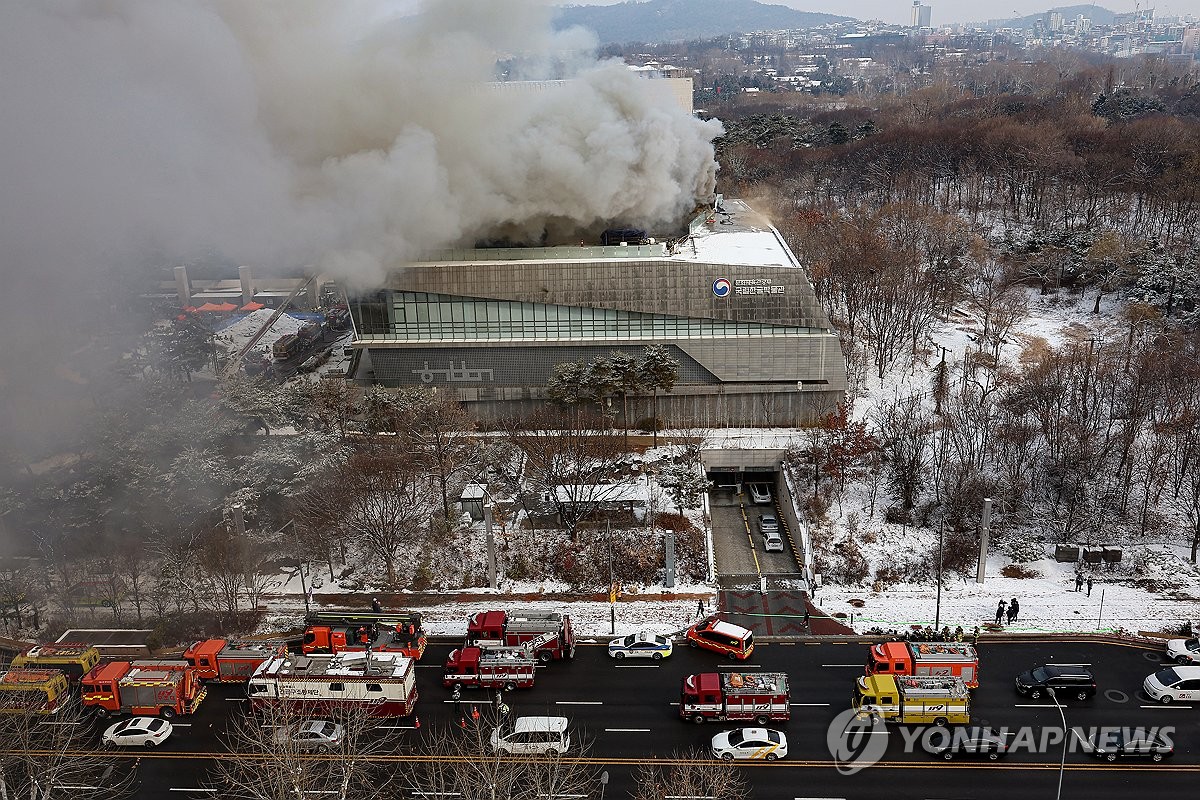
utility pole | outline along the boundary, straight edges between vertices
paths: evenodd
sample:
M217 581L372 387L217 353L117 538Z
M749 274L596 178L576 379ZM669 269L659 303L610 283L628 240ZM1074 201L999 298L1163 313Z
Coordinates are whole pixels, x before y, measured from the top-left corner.
M978 561L976 581L980 585L984 584L985 580L987 550L989 541L991 508L993 502L991 498L984 498L980 529L980 547Z
M487 564L489 583L490 588L494 589L498 589L497 574L497 568L496 547L493 533L492 520L492 506L489 498L483 509L485 525L487 548Z
M610 589L609 593L610 607L610 634L615 635L615 605L617 589L614 574L612 551L611 524L611 520L606 520L606 536L608 563L610 578Z

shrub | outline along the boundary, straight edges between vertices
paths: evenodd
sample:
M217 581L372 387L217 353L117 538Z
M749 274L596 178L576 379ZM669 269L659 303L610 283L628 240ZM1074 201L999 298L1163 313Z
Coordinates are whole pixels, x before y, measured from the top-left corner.
M1042 574L1038 570L1029 568L1018 564L1011 564L1002 568L1001 573L1005 578L1028 579L1041 578Z

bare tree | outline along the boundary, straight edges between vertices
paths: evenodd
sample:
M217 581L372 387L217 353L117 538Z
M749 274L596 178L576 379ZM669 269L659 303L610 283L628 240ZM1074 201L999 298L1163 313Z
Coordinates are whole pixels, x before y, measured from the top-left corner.
M400 796L390 764L380 757L393 752L396 745L395 731L382 727L379 718L370 717L368 708L345 709L323 715L319 721L341 726L341 740L328 746L301 739L300 728L311 717L295 707L277 706L252 714L235 718L225 739L228 752L214 762L213 779L222 796L239 800L306 800L317 795L335 800L367 800Z
M665 797L702 797L714 800L742 800L749 797L749 789L738 768L731 764L714 760L705 753L694 752L676 754L667 759L660 759L653 763L641 765L634 774L633 800L660 800Z
M491 744L491 734L500 724L498 715L490 707L475 721L465 722L466 727L454 725L430 731L422 748L427 757L415 762L414 786L405 788L418 789L426 796L456 796L468 800L536 800L548 797L590 797L598 785L598 770L587 756L589 745L576 730L571 732L572 742L570 750L565 754L549 753L538 755L509 755L496 751Z
M0 718L0 733L5 743L0 752L0 800L48 800L65 796L80 786L97 787L87 793L90 798L116 798L129 796L133 787L133 771L128 771L99 749L95 731L85 718L78 701L71 701L56 713L52 724L47 724L43 701L34 699L36 695L11 696L19 693L4 692L0 700L4 705ZM58 699L66 700L66 692Z
M376 438L362 444L345 462L328 471L298 499L298 504L308 518L307 524L324 525L326 535L339 530L383 569L387 586L396 587L400 581L400 566L406 554L415 549L427 531L431 510L436 504L428 476L412 456L406 438L395 436Z
M576 415L577 425L555 415L542 414L528 420L522 428L511 433L514 444L523 450L527 456L525 471L532 486L545 494L573 539L577 538L579 522L600 508L622 486L628 485L632 479L630 473L618 469L627 454L621 445L621 437L614 430L591 418Z

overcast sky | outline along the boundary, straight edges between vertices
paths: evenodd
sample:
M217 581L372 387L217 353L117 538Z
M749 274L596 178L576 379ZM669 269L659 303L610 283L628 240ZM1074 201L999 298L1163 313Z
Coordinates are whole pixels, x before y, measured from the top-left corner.
M922 0L932 7L932 22L935 26L945 23L979 21L1045 12L1052 8L1087 3L1070 0L949 0ZM800 10L831 13L865 19L879 19L889 23L906 24L910 21L912 0L758 0L763 3L784 5ZM1157 15L1200 15L1200 0L1146 0L1141 6L1156 8ZM1109 0L1097 4L1114 12L1133 11L1136 0ZM625 0L576 0L572 3L559 2L558 5L608 5Z

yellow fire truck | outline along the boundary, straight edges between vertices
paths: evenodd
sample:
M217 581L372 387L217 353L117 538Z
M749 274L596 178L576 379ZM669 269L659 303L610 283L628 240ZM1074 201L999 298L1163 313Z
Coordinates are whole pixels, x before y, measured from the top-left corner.
M0 713L13 714L29 713L42 714L56 714L70 701L69 687L66 676L62 671L46 669L29 669L13 668L0 675Z
M891 675L867 675L857 679L853 706L863 715L874 715L886 721L908 724L932 724L940 726L951 724L966 724L970 722L970 693L960 677L899 677Z
M65 671L70 683L78 683L83 676L99 664L101 656L97 648L87 643L53 643L37 645L16 656L12 662L12 666L26 668L41 668Z

